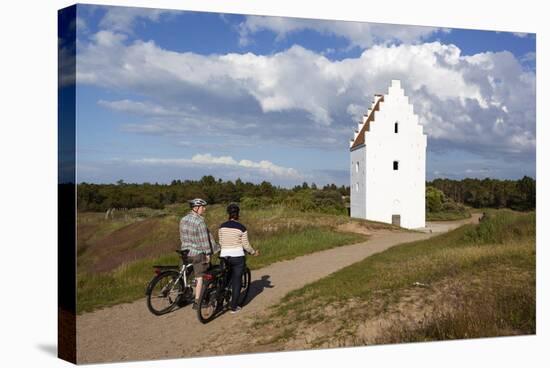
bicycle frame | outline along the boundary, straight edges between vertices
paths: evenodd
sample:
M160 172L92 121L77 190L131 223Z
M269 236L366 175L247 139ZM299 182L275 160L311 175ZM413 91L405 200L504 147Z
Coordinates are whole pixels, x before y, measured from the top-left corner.
M188 261L187 252L178 250L177 252L181 255L181 261L180 265L153 265L154 272L156 275L148 284L145 292L147 305L150 312L156 315L161 315L170 312L177 304L181 307L182 303L187 304L193 295L193 290L195 284L191 275L193 272L193 265ZM159 308L159 306L155 300L159 299L161 304L167 302L167 306Z
M190 267L191 269L193 264L189 263L188 264L184 264L180 267L178 276L174 281L171 287L173 288L176 284L177 285L180 280L183 280L184 285L184 289L188 287L190 287L190 283L187 277L187 271ZM156 265L155 267L154 265L155 271L155 273L158 275L168 270L175 270L173 269L178 267L176 266L160 266Z
M183 277L184 288L190 287L189 286L189 282L187 278L187 269L190 267L192 267L192 264L183 264L180 269L178 278L175 280L174 285L178 285L177 284Z

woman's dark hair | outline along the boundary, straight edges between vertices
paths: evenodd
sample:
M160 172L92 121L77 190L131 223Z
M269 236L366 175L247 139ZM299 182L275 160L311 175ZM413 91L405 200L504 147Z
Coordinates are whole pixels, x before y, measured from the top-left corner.
M229 216L229 219L233 219L237 220L239 217L240 208L239 207L237 204L231 203L227 208L227 212Z

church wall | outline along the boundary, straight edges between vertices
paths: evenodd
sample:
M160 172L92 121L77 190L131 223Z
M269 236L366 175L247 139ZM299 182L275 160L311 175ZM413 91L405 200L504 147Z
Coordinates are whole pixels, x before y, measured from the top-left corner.
M364 151L365 166L364 180L364 190L358 192L354 190L353 184L362 180L351 174L352 183L352 217L358 217L392 224L392 215L400 215L400 226L407 228L425 227L425 156L427 139L418 123L418 119L398 83L394 81L388 93L381 104L380 111L375 111L374 120L365 136L365 146L359 151ZM355 150L350 153L352 162L361 158ZM394 161L397 162L397 170L394 170ZM364 194L364 201L357 197ZM365 206L364 213L362 208L363 202ZM398 124L396 133L395 123Z

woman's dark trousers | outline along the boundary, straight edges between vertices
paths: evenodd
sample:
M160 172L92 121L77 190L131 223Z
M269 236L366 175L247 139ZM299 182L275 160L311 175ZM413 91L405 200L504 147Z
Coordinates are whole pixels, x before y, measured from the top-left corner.
M244 270L245 266L245 255L240 257L226 257L231 267L231 278L232 292L231 309L234 310L237 308L241 289L242 285L242 274Z

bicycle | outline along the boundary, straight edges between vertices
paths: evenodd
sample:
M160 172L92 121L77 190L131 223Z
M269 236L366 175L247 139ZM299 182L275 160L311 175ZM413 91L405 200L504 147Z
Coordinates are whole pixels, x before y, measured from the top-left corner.
M197 315L200 322L204 324L210 322L220 311L228 309L231 302L232 294L230 279L231 271L229 263L223 258L220 258L220 264L212 267L203 275L203 282L202 291L198 302ZM251 274L249 267L245 266L242 275L242 284L239 298L238 305L242 306L247 297L250 286Z
M192 264L188 257L189 249L185 250L175 250L181 257L181 266L175 265L154 265L153 268L156 275L150 282L146 288L147 306L151 313L158 316L171 312L177 306L181 306L193 302L194 296L195 279Z

